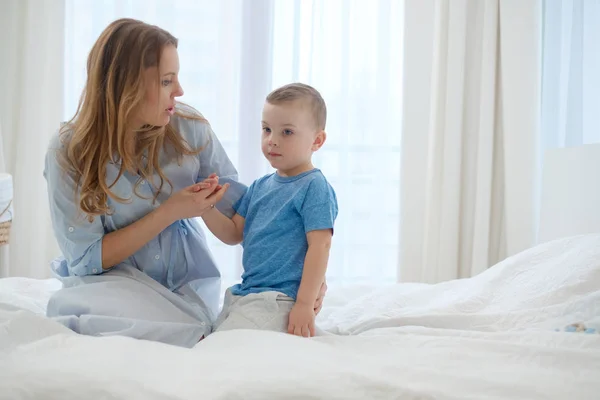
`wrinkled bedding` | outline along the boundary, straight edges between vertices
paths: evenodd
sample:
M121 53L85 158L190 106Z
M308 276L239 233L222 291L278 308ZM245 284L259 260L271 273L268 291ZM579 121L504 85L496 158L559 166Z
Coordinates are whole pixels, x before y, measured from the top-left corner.
M44 316L44 305L52 292L61 286L54 280L0 279L0 399L284 399L563 399L567 398L596 399L600 396L600 335L598 331L565 329L568 325L576 323L597 327L600 315L600 238L599 234L574 237L540 245L508 259L472 278L431 285L403 283L393 285L332 287L318 321L320 327L335 335L306 339L278 333L245 330L221 332L211 335L191 349L121 337L100 338L77 335Z

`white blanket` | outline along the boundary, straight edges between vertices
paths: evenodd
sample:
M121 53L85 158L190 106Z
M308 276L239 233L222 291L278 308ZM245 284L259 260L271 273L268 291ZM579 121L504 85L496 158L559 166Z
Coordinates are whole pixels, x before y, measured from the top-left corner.
M433 285L401 284L382 287L331 289L319 320L320 326L341 335L304 339L284 334L254 331L229 331L211 335L192 350L120 337L96 338L77 335L37 313L15 310L15 300L10 307L5 294L0 299L5 304L0 313L0 399L78 399L82 398L137 399L397 399L596 399L600 397L600 335L561 331L566 325L577 322L597 327L600 316L600 235L587 235L542 245L508 259L474 278Z

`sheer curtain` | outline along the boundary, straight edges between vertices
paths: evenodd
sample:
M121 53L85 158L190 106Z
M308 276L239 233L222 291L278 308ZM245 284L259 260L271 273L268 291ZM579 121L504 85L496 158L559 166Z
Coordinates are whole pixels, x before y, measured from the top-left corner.
M240 173L240 179L246 184L271 170L260 152L260 115L265 96L273 88L292 81L301 81L315 86L323 95L328 105L327 142L314 159L316 166L322 169L337 192L340 209L328 272L328 281L332 283L371 282L390 282L398 279L400 157L402 118L402 46L403 16L402 1L296 0L222 0L178 1L110 0L101 2L66 0L65 119L73 113L85 79L85 60L94 40L108 23L119 17L132 17L156 24L172 32L180 41L181 79L185 94L182 100L194 106L206 116ZM241 248L225 246L209 235L213 251L226 281L238 280L241 272Z
M542 137L541 150L600 142L600 0L545 0L544 5L543 45L542 128Z
M403 280L433 283L476 275L504 258L527 248L534 244L535 184L539 126L540 2L533 0L406 0L405 108L404 113L402 172L401 258L399 274Z
M44 158L50 135L58 129L62 115L63 86L62 82L64 33L63 29L64 15L64 2L60 0L3 0L0 15L0 53L2 58L0 64L0 127L2 143L2 164L13 177L13 195L14 215L10 241L10 258L3 257L0 272L0 277L19 276L42 278L50 276L49 261L56 253L58 248L52 234L45 182L43 176ZM5 256L6 249L0 250Z
M315 162L323 171L337 192L340 211L331 256L329 281L391 281L397 278L399 217L400 153L402 126L402 64L403 2L394 0L372 2L339 0L303 1L280 1L275 2L273 37L273 87L292 81L303 81L311 84L320 90L328 104L327 143L316 155Z

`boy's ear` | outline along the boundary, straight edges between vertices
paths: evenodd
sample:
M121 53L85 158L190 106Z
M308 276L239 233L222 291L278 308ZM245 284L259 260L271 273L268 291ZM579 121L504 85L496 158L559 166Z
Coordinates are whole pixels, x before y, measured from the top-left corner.
M320 149L323 145L325 143L326 139L327 136L325 131L321 130L317 134L313 143L312 147L312 151L316 151Z

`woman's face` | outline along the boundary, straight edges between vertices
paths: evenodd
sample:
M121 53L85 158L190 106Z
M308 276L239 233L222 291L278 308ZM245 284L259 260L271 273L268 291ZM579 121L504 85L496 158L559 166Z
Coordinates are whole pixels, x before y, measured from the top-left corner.
M140 127L144 125L160 126L164 126L168 124L173 113L174 115L175 99L183 95L183 90L178 79L179 67L179 60L176 46L169 45L163 49L158 67L150 67L144 72L145 92L145 99L137 116L136 124Z

